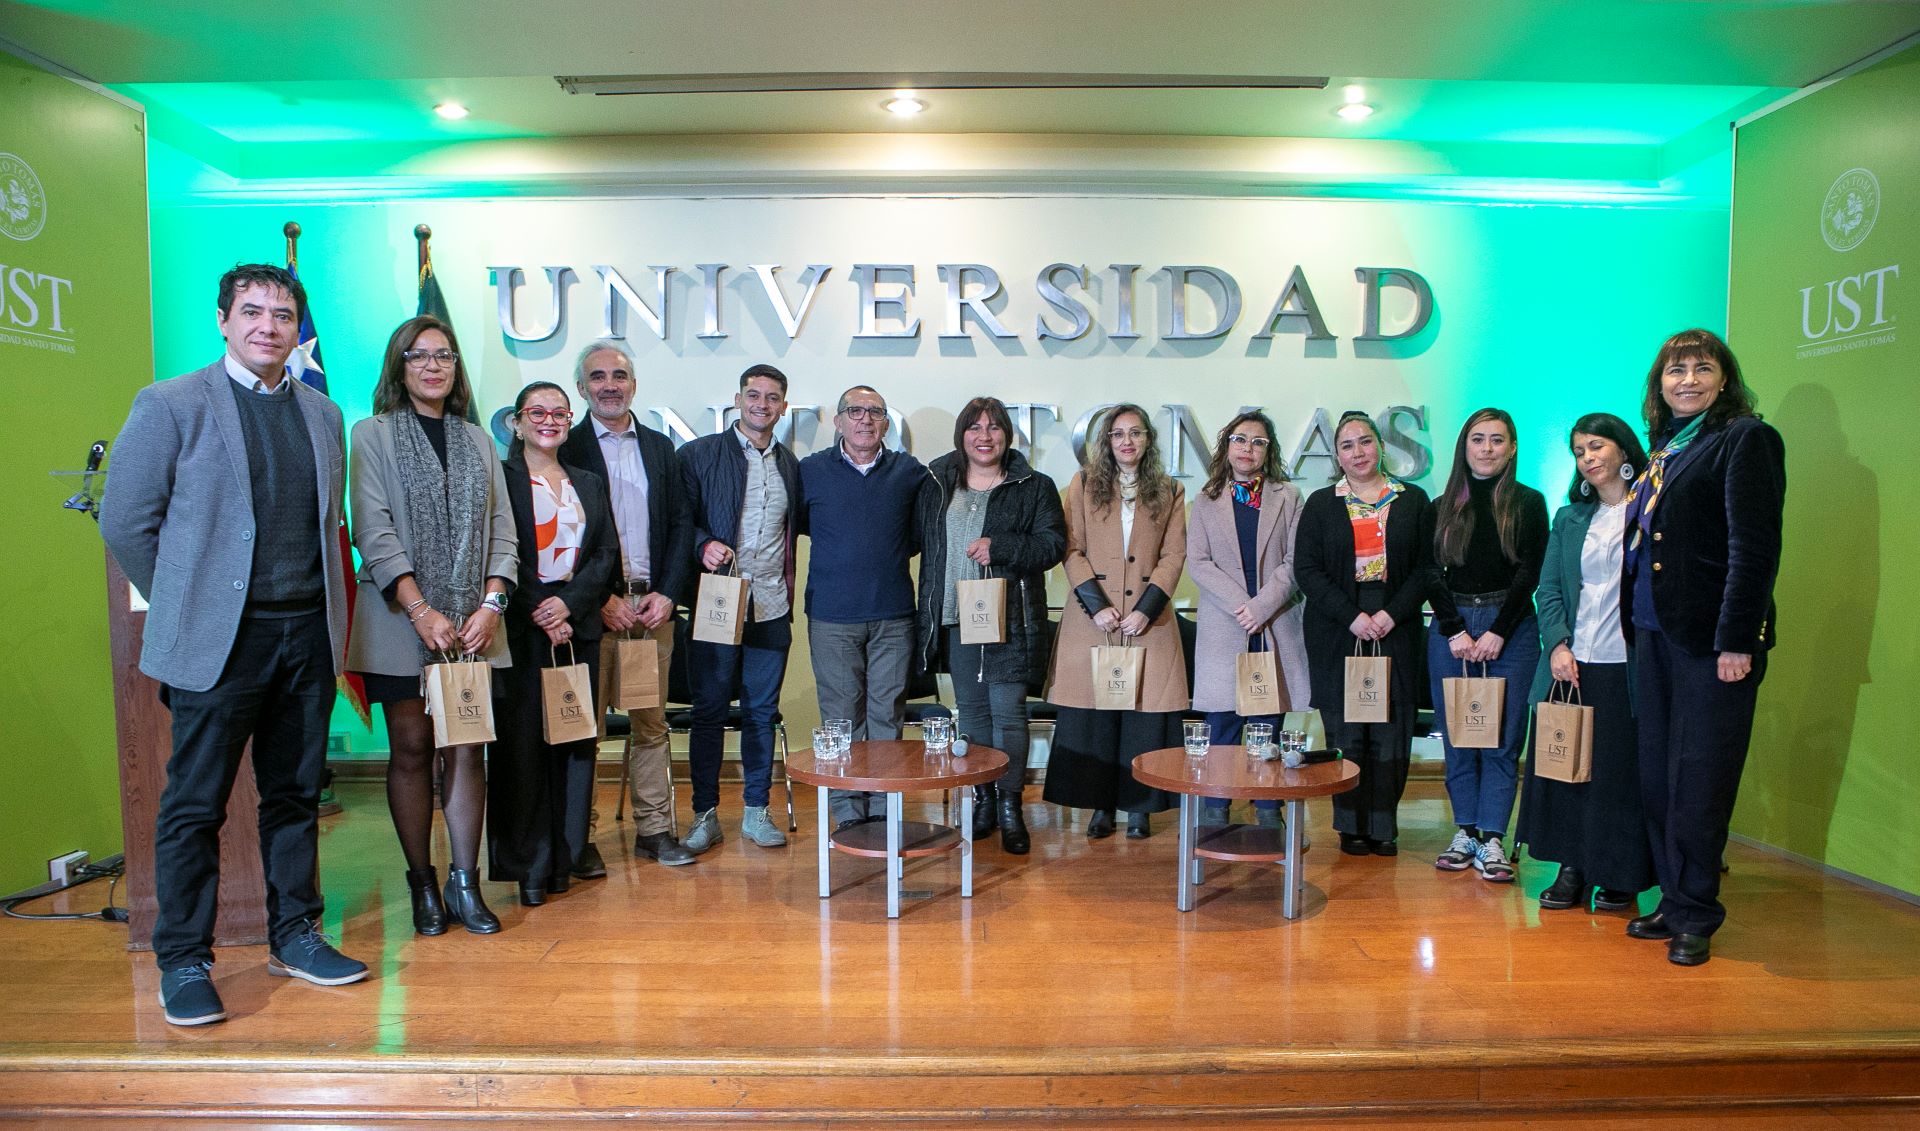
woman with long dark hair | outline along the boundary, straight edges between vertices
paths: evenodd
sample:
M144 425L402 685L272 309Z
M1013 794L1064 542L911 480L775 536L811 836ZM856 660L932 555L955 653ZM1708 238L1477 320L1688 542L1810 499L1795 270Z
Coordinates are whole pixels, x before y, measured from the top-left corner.
M1244 412L1231 419L1217 437L1206 482L1190 511L1187 542L1188 568L1198 590L1193 708L1206 714L1213 744L1237 744L1247 722L1278 723L1279 714L1249 717L1237 714L1238 657L1251 652L1271 652L1276 664L1278 711L1307 709L1312 697L1303 632L1302 594L1295 584L1293 561L1294 533L1300 518L1301 496L1284 473L1272 420L1261 412ZM1202 809L1201 824L1226 825L1229 801L1208 798ZM1255 802L1258 823L1272 827L1283 824L1278 802Z
M574 416L564 388L539 380L520 390L511 420L515 438L503 466L519 545L519 577L504 622L515 664L507 673L491 761L488 833L491 880L516 882L522 905L542 905L548 892L569 889L573 865L586 847L597 744L595 737L553 745L544 740L541 670L577 662L589 667L588 689L598 689L601 608L615 563L618 544L606 485L593 472L560 463L558 455ZM605 709L600 703L584 705L596 714Z
M1565 909L1591 902L1597 910L1621 910L1655 882L1642 802L1632 692L1632 665L1621 623L1620 594L1627 496L1634 477L1647 466L1647 455L1630 427L1611 413L1581 416L1568 436L1576 466L1567 501L1553 519L1536 599L1542 656L1528 701L1537 705L1555 688L1593 710L1593 759L1589 782L1571 783L1540 777L1531 757L1525 773L1517 838L1535 859L1559 863L1558 877L1538 898L1542 909Z
M1434 862L1441 871L1477 869L1488 882L1511 883L1516 873L1504 842L1516 794L1519 758L1527 737L1528 700L1525 693L1540 655L1532 601L1549 535L1544 496L1516 479L1517 432L1510 414L1489 406L1471 414L1460 431L1446 488L1436 507L1435 552L1440 572L1429 594L1434 616L1427 654L1431 697L1437 708L1444 704L1442 680L1468 671L1506 681L1498 747L1457 748L1447 730L1444 708L1438 711L1445 740L1446 782L1457 832Z
M486 432L468 420L473 396L453 328L439 318L423 315L403 322L390 336L373 400L374 415L355 423L351 438L350 488L352 537L361 560L355 618L346 665L363 676L370 701L381 705L389 736L388 804L406 862L415 928L420 935L441 935L450 919L473 933L490 934L501 928L478 888L477 858L486 800L483 748L476 744L437 749L421 695L421 669L444 654L478 655L498 670L512 663L505 637L498 629L512 581L518 574L518 554L503 472ZM431 852L435 762L452 857L445 890L437 890Z
M957 415L953 436L954 450L932 461L919 505L921 543L916 662L926 672L951 672L960 731L1009 755L1008 765L997 785L977 787L972 836L977 840L1000 828L1002 848L1012 854L1027 854L1031 843L1020 802L1029 753L1027 697L1045 683L1050 643L1045 574L1062 559L1066 545L1065 522L1057 486L1012 446L1014 431L1006 406L996 397L975 397ZM961 642L956 583L989 575L1007 580L1006 635L1003 643L971 644Z
M1343 854L1397 856L1397 810L1407 779L1422 670L1422 610L1432 584L1434 511L1426 492L1385 472L1382 460L1384 446L1376 423L1365 412L1346 412L1335 427L1334 442L1338 472L1335 482L1314 492L1303 506L1294 553L1294 576L1306 597L1305 634L1314 701L1321 712L1328 742L1361 770L1357 788L1334 797L1334 822ZM1349 722L1344 715L1346 658L1364 651L1390 660L1386 722Z
M1058 708L1043 797L1052 803L1092 810L1085 833L1096 840L1113 834L1116 810L1128 812L1128 837L1150 836L1150 814L1172 807L1171 796L1138 783L1129 770L1135 755L1181 744L1180 716L1189 703L1184 653L1170 600L1184 568L1186 539L1184 490L1165 472L1150 416L1139 405L1121 404L1100 415L1084 468L1069 483L1066 507L1067 547L1064 568L1072 592L1063 610L1048 697ZM1090 650L1104 642L1141 649L1136 706L1130 710L1096 710Z
M1716 334L1694 328L1665 341L1648 372L1643 410L1653 452L1626 505L1626 547L1621 616L1635 656L1642 795L1662 897L1657 910L1628 923L1629 936L1667 940L1669 961L1694 966L1709 960L1709 939L1725 919L1719 898L1719 868L1751 733L1757 691L1777 636L1772 591L1780 560L1785 483L1784 446L1779 433L1760 419L1733 353Z

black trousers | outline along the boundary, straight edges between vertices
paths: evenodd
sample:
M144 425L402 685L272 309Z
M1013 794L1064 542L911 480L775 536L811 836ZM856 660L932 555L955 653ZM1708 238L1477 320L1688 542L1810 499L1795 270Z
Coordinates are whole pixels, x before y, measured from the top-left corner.
M543 740L541 670L554 666L554 656L541 635L541 644L514 648L514 666L496 671L496 678L503 681L505 694L495 698L498 741L489 748L487 827L490 878L495 881L524 881L550 887L552 876L565 876L587 843L597 742L594 738L552 746ZM599 688L599 640L560 650L560 663L581 662L589 667L588 687Z
M1635 628L1636 683L1642 796L1656 875L1662 888L1661 912L1676 933L1711 935L1725 921L1725 909L1719 901L1720 870L1738 787L1749 747L1758 688L1765 673L1766 653L1755 654L1750 674L1738 683L1723 683L1717 675L1717 655L1693 656L1680 649L1662 632Z
M317 811L336 684L327 621L324 611L285 617L243 619L223 673L211 689L198 692L163 686L161 698L171 711L173 748L158 814L154 850L157 916L152 940L158 967L168 970L211 959L217 906L219 835L246 743L253 742L252 764L259 797L258 828L265 883L270 941L278 948L302 931L324 909L317 885Z

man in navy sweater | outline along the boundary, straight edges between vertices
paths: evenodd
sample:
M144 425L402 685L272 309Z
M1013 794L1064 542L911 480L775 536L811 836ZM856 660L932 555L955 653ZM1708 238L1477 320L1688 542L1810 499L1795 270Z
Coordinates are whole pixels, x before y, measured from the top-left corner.
M916 545L915 501L929 473L911 454L883 446L890 423L884 398L871 387L857 386L840 395L835 420L839 442L800 461L802 497L798 512L798 529L813 540L805 596L810 651L822 719L850 719L854 740L899 739L913 648L915 589L908 570ZM835 829L885 817L885 794L833 789L829 798Z

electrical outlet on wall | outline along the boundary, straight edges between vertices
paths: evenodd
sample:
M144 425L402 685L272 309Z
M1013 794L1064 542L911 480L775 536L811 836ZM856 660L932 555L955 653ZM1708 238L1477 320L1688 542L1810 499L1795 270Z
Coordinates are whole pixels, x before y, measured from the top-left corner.
M80 849L48 860L49 881L68 886L76 880L78 870L90 860L90 853Z

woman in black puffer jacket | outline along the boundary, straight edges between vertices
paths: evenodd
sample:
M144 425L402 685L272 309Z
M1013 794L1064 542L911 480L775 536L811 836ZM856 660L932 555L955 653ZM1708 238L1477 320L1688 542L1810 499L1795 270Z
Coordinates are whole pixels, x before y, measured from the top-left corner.
M1067 545L1064 514L1056 485L1012 448L1013 425L1002 401L981 396L969 402L956 419L953 451L934 460L917 508L921 554L915 662L929 673L947 669L953 676L959 731L1008 755L1009 763L997 786L977 787L972 836L978 840L999 827L1004 850L1025 855L1030 843L1021 808L1021 793L1028 756L1027 694L1043 683L1051 660L1045 574L1062 560ZM955 582L997 576L1007 581L1005 644L960 644Z

